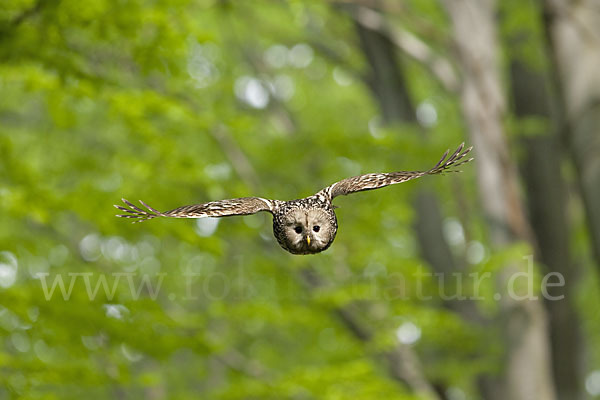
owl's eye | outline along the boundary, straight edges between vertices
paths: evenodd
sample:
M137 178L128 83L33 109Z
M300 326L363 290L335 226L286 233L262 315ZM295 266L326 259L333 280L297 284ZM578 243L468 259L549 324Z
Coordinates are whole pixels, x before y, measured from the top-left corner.
M301 232L302 234L302 227L300 226L296 226L294 229L296 233L300 234Z
M315 225L314 227L313 225L313 230L314 232L318 232L320 231L320 227L319 225Z

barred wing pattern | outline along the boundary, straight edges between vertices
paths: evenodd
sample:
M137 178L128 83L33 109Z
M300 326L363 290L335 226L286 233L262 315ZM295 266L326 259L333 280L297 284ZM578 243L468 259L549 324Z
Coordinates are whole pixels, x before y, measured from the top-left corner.
M151 207L140 200L140 202L147 210L137 207L126 199L122 199L126 206L113 205L118 209L128 214L116 215L119 217L136 219L135 223L158 217L189 218L218 217L253 214L262 211L274 212L276 205L276 201L255 197L239 198L216 201L200 204L184 206L165 212L161 212Z
M320 193L324 193L327 198L332 199L340 195L346 195L357 192L376 189L390 185L399 183L418 178L426 175L441 174L448 172L460 172L451 169L471 161L474 158L465 159L465 156L472 150L472 146L463 151L464 143L462 143L454 153L448 159L449 150L446 151L438 163L432 169L425 171L403 171L387 173L372 173L344 179L325 188Z

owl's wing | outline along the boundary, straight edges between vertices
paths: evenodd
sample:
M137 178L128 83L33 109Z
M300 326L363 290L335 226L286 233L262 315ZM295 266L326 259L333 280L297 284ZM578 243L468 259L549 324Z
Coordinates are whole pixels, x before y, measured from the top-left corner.
M262 211L266 211L273 212L277 206L278 201L254 197L241 198L222 200L199 204L184 206L165 212L161 212L151 207L140 200L140 202L147 210L137 207L126 199L122 199L126 206L114 205L117 209L128 213L117 215L119 217L136 219L135 223L158 217L191 218L218 217L253 214Z
M448 157L449 151L446 151L438 163L432 168L426 171L403 171L387 173L372 173L348 178L335 183L323 189L320 193L324 193L328 198L332 199L340 195L346 195L361 191L376 189L418 178L426 175L441 174L448 172L460 172L452 169L473 160L473 158L464 159L465 157L472 149L472 147L463 150L465 144L463 142L452 155Z

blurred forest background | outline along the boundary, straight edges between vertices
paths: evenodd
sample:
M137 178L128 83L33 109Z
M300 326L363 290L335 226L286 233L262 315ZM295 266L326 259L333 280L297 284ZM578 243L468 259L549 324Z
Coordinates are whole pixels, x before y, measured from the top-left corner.
M438 0L301 2L297 1L1 0L0 15L0 398L59 399L77 398L278 399L569 399L600 397L600 6L598 0ZM316 256L293 256L281 250L272 237L270 214L216 220L157 220L133 225L114 216L119 198L142 199L159 209L224 198L256 195L282 199L302 198L339 179L361 173L428 168L462 141L474 146L475 162L463 166L464 173L424 179L336 200L340 231L332 248ZM510 279L520 272L520 294L533 256L536 301L506 294ZM547 301L540 294L544 275L559 272L565 284L547 291L563 300ZM477 290L466 277L488 276Z

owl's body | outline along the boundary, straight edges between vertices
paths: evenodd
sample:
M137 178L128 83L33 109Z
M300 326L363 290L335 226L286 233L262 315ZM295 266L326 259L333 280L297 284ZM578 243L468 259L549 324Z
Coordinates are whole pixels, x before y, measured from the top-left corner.
M158 217L192 218L217 217L253 214L262 211L270 212L273 216L273 229L274 235L281 247L292 254L314 254L326 250L334 241L338 228L336 216L332 202L335 197L356 192L375 189L421 177L425 175L440 174L472 160L463 158L471 151L471 147L463 151L464 143L446 160L448 150L436 166L426 171L405 171L386 173L367 174L349 178L335 183L308 197L289 201L273 200L256 197L250 197L217 201L180 207L166 212L160 212L140 201L148 211L142 209L123 199L127 207L115 205L118 209L129 213L117 216L128 218L136 218L138 222Z

